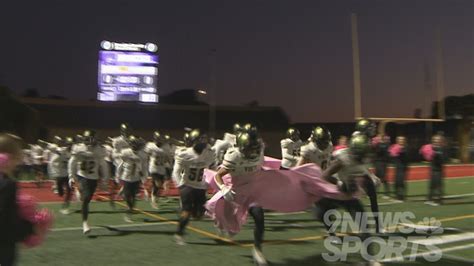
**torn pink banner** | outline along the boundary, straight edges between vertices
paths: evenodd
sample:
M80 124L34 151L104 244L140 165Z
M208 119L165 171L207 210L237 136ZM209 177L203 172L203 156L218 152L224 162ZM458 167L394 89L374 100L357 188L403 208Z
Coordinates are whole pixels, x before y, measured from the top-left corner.
M217 192L206 204L207 213L221 230L234 234L238 233L241 227L246 221L248 207L257 205L270 210L282 212L293 212L306 210L311 207L313 203L324 197L343 200L352 198L352 196L340 192L336 186L320 178L321 174L320 168L314 164L305 164L305 165L293 168L290 170L267 170L256 172L252 174L232 178L228 175L223 178L224 183L232 187L236 194L232 202L224 200L221 193ZM215 171L205 170L205 177L211 187L218 190L214 180Z
M264 159L263 167L266 169L280 169L281 164L281 160L279 159L267 156L265 156Z

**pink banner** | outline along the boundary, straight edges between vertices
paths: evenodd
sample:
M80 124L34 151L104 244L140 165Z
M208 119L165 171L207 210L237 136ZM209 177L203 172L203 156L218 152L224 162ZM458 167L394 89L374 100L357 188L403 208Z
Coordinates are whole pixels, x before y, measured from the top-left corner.
M282 212L291 212L307 210L313 203L324 197L343 200L352 198L352 196L340 192L336 186L320 178L321 174L320 168L314 164L307 164L302 166L296 167L291 170L268 170L256 172L249 175L236 177L224 176L224 184L230 185L236 194L232 202L225 201L222 197L221 193L217 192L206 204L207 214L215 220L217 226L222 230L235 234L239 232L242 224L246 222L247 213L248 207L256 205L271 210ZM217 189L214 179L215 172L209 170L205 170L205 177L211 187Z

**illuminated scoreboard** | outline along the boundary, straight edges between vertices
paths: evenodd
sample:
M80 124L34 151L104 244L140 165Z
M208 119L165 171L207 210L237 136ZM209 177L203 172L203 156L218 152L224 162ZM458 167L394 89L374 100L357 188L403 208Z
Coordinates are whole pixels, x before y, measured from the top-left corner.
M118 43L106 41L102 41L99 53L98 80L99 89L98 96L98 100L103 101L128 101L151 102L158 102L157 86L158 78L158 66L159 60L157 52L158 46L152 43L141 44L125 43Z

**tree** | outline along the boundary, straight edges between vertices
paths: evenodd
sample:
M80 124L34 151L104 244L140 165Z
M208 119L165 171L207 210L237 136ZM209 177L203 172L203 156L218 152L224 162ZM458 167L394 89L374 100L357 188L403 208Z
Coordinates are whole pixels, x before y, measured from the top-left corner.
M38 89L34 88L30 88L26 89L24 93L21 95L22 97L33 98L39 98L40 96L39 91L38 93Z

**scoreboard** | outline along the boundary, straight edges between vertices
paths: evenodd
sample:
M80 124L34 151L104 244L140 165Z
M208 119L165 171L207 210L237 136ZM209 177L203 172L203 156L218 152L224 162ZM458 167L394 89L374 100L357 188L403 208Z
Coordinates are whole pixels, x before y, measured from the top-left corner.
M98 100L103 101L129 101L150 102L154 103L158 102L157 84L158 80L158 70L159 58L157 53L158 45L151 43L142 44L126 43L119 43L107 41L102 41L99 53L98 78L99 91L98 92Z

